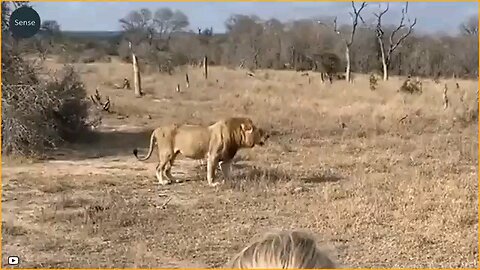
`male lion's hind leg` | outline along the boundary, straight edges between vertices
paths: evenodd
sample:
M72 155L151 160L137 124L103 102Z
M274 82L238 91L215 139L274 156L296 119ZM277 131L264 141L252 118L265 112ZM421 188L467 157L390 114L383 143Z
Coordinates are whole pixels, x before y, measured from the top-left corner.
M171 170L173 162L173 158L174 160L176 156L177 155L172 152L167 150L168 151L161 151L159 154L159 164L157 167L157 178L160 184L162 185L171 184L174 179L172 175L171 174Z
M175 177L171 174L171 166L168 166L168 170L167 168L165 172L166 174L166 176L171 182L180 183L184 181Z
M176 178L171 174L171 170L173 166L174 161L177 155L178 154L173 154L171 158L170 157L169 162L167 162L165 171L167 179L168 178L171 182L180 183L184 181L181 179Z

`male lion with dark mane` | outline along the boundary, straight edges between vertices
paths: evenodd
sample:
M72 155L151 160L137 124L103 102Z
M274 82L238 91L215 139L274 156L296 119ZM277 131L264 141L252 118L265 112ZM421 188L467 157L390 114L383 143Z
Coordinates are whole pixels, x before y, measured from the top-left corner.
M269 135L262 129L257 127L250 118L240 117L233 117L220 120L209 126L193 125L183 125L173 124L156 128L151 135L149 150L146 156L142 158L138 157L138 150L134 148L133 153L138 160L145 161L151 157L156 141L159 161L156 170L156 176L160 185L165 185L174 182L181 182L171 175L171 169L178 154L188 158L198 160L207 158L207 181L210 186L216 186L220 183L213 183L215 176L215 171L219 164L226 180L230 177L230 170L233 159L238 150L242 148L252 148L256 145L263 146Z

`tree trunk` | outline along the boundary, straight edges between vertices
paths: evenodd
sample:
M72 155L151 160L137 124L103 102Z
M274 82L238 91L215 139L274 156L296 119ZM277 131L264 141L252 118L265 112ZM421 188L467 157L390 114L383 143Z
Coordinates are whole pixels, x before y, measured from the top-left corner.
M398 62L399 60L398 67L398 74L399 76L404 75L404 69L402 67L402 56L401 52L399 52L398 57Z
M136 56L132 51L132 58L134 81L134 87L135 95L136 97L140 97L142 96L141 85L141 78L139 69L138 65L138 61Z
M278 37L278 54L276 55L277 57L276 61L277 61L276 67L277 69L281 67L282 66L281 63L282 47L281 39L282 38Z
M383 80L386 81L387 81L389 77L388 76L388 66L386 62L384 61L386 60L382 60L383 70Z
M291 52L291 58L290 62L291 64L291 68L296 69L296 53L295 48L292 47Z
M380 47L381 55L383 70L383 80L386 81L388 80L388 66L386 57L385 52L383 41L382 42L381 38L378 38L379 45Z
M351 74L351 69L350 52L348 44L346 47L345 54L347 62L346 71L345 77L347 82L351 82L350 78Z

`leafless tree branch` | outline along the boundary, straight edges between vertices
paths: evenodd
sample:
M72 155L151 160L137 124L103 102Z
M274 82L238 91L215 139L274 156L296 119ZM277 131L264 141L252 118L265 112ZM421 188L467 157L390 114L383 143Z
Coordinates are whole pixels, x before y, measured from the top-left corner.
M363 9L367 6L366 2L363 2L358 10L357 9L353 0L351 3L352 4L353 14L351 12L350 14L352 18L352 30L351 32L349 41L347 42L347 46L350 46L353 42L358 23L358 21L359 17L361 21L364 22L364 21L360 14Z
M381 20L383 16L384 15L388 12L389 8L389 3L387 3L387 7L382 11L378 13L374 13L374 15L377 19L377 23L376 28L377 37L383 37L384 33L383 28L382 30Z
M404 23L408 8L408 2L406 2L406 6L402 10L402 16L399 24L397 28L391 33L390 38L390 45L388 53L388 57L390 61L390 57L393 52L404 40L406 38L412 33L413 29L417 22L417 21L416 17L413 22L414 23L410 23L408 27L408 31L399 38L396 42L394 41L395 37L395 36L398 32L406 27L405 23Z
M334 31L336 34L340 34L340 33L337 28L337 17L335 17L333 21L334 25Z

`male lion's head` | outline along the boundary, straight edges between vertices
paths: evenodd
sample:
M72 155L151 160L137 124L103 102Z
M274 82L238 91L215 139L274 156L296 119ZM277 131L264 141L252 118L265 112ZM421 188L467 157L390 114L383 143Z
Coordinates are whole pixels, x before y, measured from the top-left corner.
M270 136L266 131L261 128L257 128L257 135L255 137L255 144L258 145L263 146L269 138Z
M243 123L241 125L242 132L244 133L244 144L249 147L253 147L257 145L263 146L269 137L269 134L262 129L258 127L255 126L251 120Z

